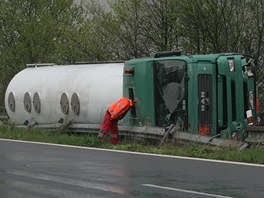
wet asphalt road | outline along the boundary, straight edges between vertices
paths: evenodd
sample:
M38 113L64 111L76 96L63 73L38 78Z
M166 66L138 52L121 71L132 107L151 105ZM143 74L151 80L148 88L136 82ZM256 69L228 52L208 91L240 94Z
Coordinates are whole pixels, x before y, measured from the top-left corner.
M175 197L184 198L217 197L221 198L232 197L259 198L264 197L264 166L253 166L186 159L156 156L100 150L76 148L8 141L0 140L0 198L29 198L33 197L42 198L76 198L89 197L93 198L110 197L126 197L159 198Z

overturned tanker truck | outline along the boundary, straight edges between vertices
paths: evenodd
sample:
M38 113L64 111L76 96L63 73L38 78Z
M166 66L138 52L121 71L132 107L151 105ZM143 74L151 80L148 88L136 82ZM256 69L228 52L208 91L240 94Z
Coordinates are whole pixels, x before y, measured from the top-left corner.
M108 105L118 100L122 95L136 101L136 103L119 125L121 134L140 135L163 137L168 134L174 134L177 138L190 139L204 137L208 141L214 139L231 139L244 140L247 136L246 128L256 124L257 104L255 81L255 67L253 61L242 55L231 53L200 55L185 55L180 52L157 53L154 57L134 59L121 63L88 63L68 65L40 64L30 64L12 79L6 91L5 100L6 111L11 121L18 126L23 126L49 128L62 128L85 132L96 132L99 128Z

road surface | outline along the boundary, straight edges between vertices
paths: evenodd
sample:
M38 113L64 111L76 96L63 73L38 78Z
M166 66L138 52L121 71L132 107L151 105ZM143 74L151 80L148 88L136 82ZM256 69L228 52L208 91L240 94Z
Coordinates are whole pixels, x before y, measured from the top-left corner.
M166 198L170 197L189 198L215 197L222 198L232 197L245 198L252 197L256 198L264 197L264 165L251 165L240 163L233 163L167 156L142 154L91 148L71 147L65 146L22 142L20 141L10 141L0 139L0 198L30 198L34 197L41 198L84 198L89 197L93 198L118 197Z

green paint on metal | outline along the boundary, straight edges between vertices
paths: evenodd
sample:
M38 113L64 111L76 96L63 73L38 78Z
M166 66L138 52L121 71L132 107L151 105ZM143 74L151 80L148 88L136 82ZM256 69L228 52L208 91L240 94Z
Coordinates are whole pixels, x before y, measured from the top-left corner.
M125 67L124 70L131 68L135 69L133 74L124 74L124 86L123 91L124 95L131 98L131 91L129 96L129 90L133 91L134 99L136 102L134 109L134 114L130 111L126 117L124 121L125 124L137 126L154 126L155 122L154 107L154 102L153 67L153 59L135 59L125 63Z
M247 72L248 69L246 60L244 56L230 53L225 53L221 54L199 55L190 56L179 55L155 58L134 59L126 62L124 70L124 83L123 92L125 96L135 99L136 103L135 107L129 112L124 121L125 125L138 126L159 126L164 127L172 123L176 125L183 119L180 130L190 133L214 136L220 134L222 138L233 139L243 139L245 132L245 128L248 124L246 114L246 110L252 110L253 118L255 115L255 97L255 87L254 76ZM177 76L183 70L178 70L182 64L186 70L184 77L178 78L185 81L180 83ZM180 107L176 107L178 96L182 96L179 103ZM159 73L163 66L166 70L164 75ZM176 93L179 88L184 94L180 94ZM166 75L164 81L159 78ZM160 112L161 105L166 106ZM183 115L179 116L175 116L175 112ZM160 122L163 118L169 122ZM175 101L170 100L175 96ZM132 68L133 72L125 72L131 70ZM175 77L175 82L172 81Z

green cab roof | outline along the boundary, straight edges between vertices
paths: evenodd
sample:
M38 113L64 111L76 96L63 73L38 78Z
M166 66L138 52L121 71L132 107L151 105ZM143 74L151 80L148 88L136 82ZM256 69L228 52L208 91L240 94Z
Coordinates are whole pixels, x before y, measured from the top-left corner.
M200 62L201 61L210 62L215 63L218 58L222 56L233 56L237 55L238 56L242 56L235 53L217 53L219 54L215 54L197 55L187 55L173 56L169 56L157 58L152 57L142 58L131 59L131 60L125 62L125 65L130 65L139 64L145 62L149 62L163 60L182 60L188 63Z

